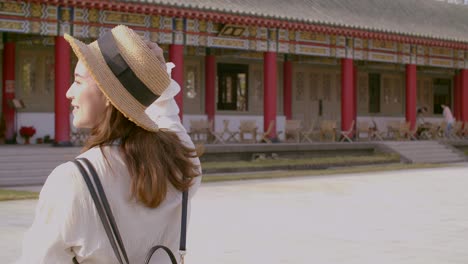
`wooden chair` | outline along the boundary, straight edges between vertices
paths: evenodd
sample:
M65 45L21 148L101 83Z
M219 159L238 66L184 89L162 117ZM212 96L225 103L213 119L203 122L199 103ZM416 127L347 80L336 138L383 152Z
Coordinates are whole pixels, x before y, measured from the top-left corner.
M401 122L399 128L397 135L397 140L406 139L410 140L410 122Z
M214 144L218 143L225 144L224 136L225 132L225 126L224 129L221 131L216 131L214 130L212 125L213 123L213 121L210 122L211 125L210 130L210 134L211 134L213 139L212 143Z
M223 120L223 131L226 136L227 134L227 140L226 138L225 142L231 142L235 143L239 142L237 138L236 137L239 133L239 131L233 131L229 129L230 120Z
M241 120L240 123L239 132L240 142L243 143L256 143L257 133L257 129L256 123L255 121L247 120ZM249 135L251 136L249 138L248 134Z
M214 139L213 143L219 143L223 144L230 143L234 143L238 142L236 138L239 132L237 131L231 131L229 128L229 120L223 120L223 130L217 132L212 130L211 133L214 137Z
M429 128L428 133L430 137L430 139L435 140L439 139L441 137L440 128L440 124L436 123L431 123L431 127Z
M443 121L444 122L441 122L438 130L438 134L440 138L445 139L446 139L448 135L446 134L447 126L448 126L447 122Z
M384 131L380 131L377 125L377 124L373 118L372 121L373 126L369 128L370 134L371 132L370 138L374 140L378 140L383 141L383 138L385 133Z
M370 141L372 134L369 122L367 121L359 121L358 123L357 121L356 138L358 140L362 139L361 138L361 134L364 133L366 134L369 141Z
M453 126L450 132L449 137L451 138L460 139L462 138L463 126L463 122L459 121L456 121Z
M408 136L407 136L409 140L418 140L418 136L417 134L419 127L420 126L416 123L413 129L409 128L411 127L409 122L408 121L409 125L408 129L409 133L408 131Z
M300 132L301 142L304 142L313 143L313 139L312 138L316 137L318 138L320 134L320 130L317 130L315 127L316 122L314 121L313 120L311 124L309 128L310 129L304 130Z
M209 121L201 119L199 120L190 120L190 130L189 134L194 142L204 142L202 143L208 142L209 137L211 134L211 129L212 125Z
M286 120L285 127L285 141L288 142L300 142L301 121L302 120Z
M397 139L399 136L400 121L389 121L387 124L387 137L391 139Z
M465 122L464 125L462 134L463 138L468 138L468 122Z
M465 132L464 132L466 128L465 126L466 124L462 121L458 121L461 123L460 126L458 133L458 135L459 139L463 139L465 135Z
M324 141L324 139L330 137L333 142L336 141L336 121L332 120L323 120L320 125L320 137L321 141Z
M269 124L269 125L266 131L265 130L261 136L261 140L260 138L259 142L272 143L271 138L270 140L269 136L273 131L275 125L275 121L273 119Z
M419 139L424 140L428 140L433 138L432 131L431 131L434 126L433 124L429 122L426 122L419 125L418 126L418 130L419 134L418 135Z
M348 130L340 132L341 136L341 138L340 142L344 142L346 140L350 142L353 142L351 138L350 137L352 134L354 130L354 127L355 121L353 120Z

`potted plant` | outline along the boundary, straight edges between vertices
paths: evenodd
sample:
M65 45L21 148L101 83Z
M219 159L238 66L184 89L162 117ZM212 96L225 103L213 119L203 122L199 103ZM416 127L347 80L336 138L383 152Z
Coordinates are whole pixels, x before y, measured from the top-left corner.
M52 143L53 143L53 140L49 134L46 134L43 139L43 142L47 144Z
M30 144L30 138L35 135L36 131L36 129L32 126L22 126L20 129L20 136L24 139L24 143L26 144Z

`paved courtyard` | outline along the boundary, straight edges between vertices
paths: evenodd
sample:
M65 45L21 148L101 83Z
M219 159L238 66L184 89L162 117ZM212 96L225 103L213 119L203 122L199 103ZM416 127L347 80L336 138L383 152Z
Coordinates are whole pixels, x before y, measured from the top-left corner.
M372 173L286 179L204 184L193 201L189 238L187 263L198 264L220 263L225 264L278 263L361 264L365 263L432 264L468 264L468 168L466 164L458 167L438 169ZM2 263L8 263L19 255L22 235L32 220L35 201L0 202L0 257Z

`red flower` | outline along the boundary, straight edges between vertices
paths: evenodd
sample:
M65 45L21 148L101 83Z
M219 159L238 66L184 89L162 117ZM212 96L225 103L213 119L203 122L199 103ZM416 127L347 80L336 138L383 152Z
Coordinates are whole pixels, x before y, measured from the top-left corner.
M24 126L22 126L19 132L21 136L27 138L25 137L29 138L35 135L36 131L36 129L32 126L28 127Z

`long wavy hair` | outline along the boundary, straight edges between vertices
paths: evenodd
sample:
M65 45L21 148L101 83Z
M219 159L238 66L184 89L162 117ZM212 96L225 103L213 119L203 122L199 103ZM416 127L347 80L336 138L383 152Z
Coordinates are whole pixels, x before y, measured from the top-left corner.
M131 179L131 196L146 206L152 208L158 207L166 196L168 183L172 184L178 191L185 191L192 185L192 179L200 174L200 167L192 162L191 158L195 158L199 156L196 149L189 148L181 142L177 134L171 131L161 129L157 132L152 132L145 130L129 120L123 114L110 104L107 108L101 122L95 127L91 129L90 136L85 144L83 152L97 146L101 147L113 144L116 141L120 141L119 147L128 168Z

